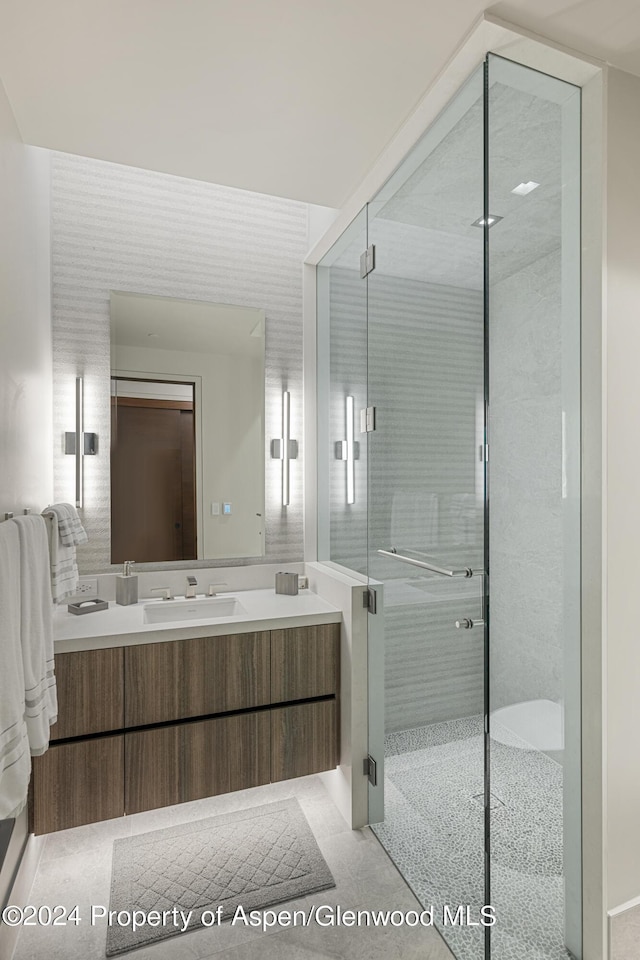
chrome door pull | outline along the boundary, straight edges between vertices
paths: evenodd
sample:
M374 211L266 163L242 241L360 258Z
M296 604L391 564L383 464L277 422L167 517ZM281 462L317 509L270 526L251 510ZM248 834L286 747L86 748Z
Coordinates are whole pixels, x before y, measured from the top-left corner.
M448 569L432 562L423 561L408 557L398 553L396 548L392 547L390 551L380 549L376 552L380 555L392 558L430 571L443 576L460 578L459 577L468 578L474 576L474 571L468 567L461 569Z
M455 621L456 628L461 629L471 629L474 627L484 626L485 622L484 619L474 619L464 618Z

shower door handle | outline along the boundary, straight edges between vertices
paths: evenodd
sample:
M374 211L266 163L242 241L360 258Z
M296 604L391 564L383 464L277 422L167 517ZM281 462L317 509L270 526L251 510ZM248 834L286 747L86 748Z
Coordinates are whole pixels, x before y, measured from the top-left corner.
M408 557L398 553L396 548L393 548L389 551L380 549L376 552L380 555L388 557L425 569L442 576L458 578L461 577L467 578L471 577L475 574L472 569L468 567L461 569L448 569L432 562L423 561Z
M455 623L456 628L461 629L470 629L481 626L483 627L485 623L484 619L477 619L461 618L463 619L456 620Z

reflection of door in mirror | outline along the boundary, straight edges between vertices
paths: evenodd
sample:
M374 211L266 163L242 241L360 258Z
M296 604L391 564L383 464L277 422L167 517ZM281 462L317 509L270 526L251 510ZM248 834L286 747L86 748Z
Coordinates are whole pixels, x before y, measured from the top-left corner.
M132 558L143 562L197 559L195 494L194 383L144 380L125 380L113 378L111 404L111 451L112 563L120 563Z

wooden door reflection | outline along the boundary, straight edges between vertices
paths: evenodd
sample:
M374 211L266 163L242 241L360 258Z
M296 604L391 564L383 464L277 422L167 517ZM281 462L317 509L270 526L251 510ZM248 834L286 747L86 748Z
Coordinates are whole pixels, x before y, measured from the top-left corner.
M193 402L147 398L112 397L111 490L111 523L112 563L121 563L126 559L144 562L197 559L196 531L194 414Z

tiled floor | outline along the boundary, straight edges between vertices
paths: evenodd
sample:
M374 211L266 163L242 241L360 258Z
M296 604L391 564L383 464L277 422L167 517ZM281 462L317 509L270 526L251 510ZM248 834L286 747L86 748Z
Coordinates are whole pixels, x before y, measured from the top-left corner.
M319 777L308 777L52 834L47 837L30 898L32 904L79 906L81 916L87 916L89 905L109 904L113 839L295 796L299 801L336 881L336 888L291 903L292 907L327 904L349 909L395 909L404 911L420 909L417 901L370 830L351 831L330 800ZM275 928L269 933L226 925L205 930L196 930L126 954L134 960L266 960L320 960L324 958L344 958L348 960L452 960L452 956L436 930L428 927L389 927L382 930L369 927L321 927ZM13 960L102 960L105 956L106 925L75 927L33 927L22 929Z
M640 955L640 906L636 906L620 915L613 917L610 922L610 960L637 960Z

